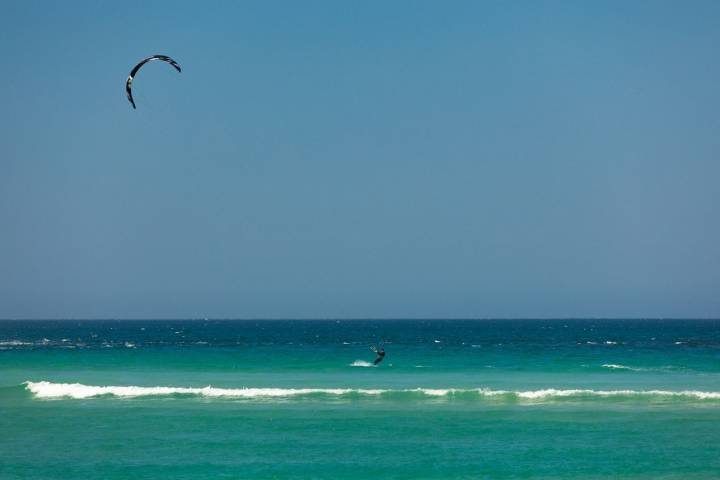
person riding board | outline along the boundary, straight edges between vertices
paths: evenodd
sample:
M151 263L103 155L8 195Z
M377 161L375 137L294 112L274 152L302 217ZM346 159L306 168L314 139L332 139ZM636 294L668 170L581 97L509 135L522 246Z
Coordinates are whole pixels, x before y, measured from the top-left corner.
M372 346L370 349L378 355L374 361L374 365L378 365L384 358L385 356L385 352L383 347L378 347Z

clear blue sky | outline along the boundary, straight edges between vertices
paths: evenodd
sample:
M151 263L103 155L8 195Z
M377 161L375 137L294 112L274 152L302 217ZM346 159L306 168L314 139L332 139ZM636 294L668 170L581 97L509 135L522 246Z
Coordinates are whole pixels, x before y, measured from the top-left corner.
M0 92L0 318L334 317L718 317L720 309L720 1L493 2L352 1L262 2L47 2L7 0L0 15ZM184 67L181 75L159 61L145 66L134 82L137 111L125 99L124 82L133 64L149 54L170 54Z

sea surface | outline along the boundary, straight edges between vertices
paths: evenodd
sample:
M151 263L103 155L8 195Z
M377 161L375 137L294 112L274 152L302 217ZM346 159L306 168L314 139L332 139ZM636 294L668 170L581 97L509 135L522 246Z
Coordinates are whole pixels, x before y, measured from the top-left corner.
M248 321L212 320L164 321L0 321L0 479L578 479L720 479L720 320L385 320ZM387 352L384 361L374 367L371 346L381 344Z

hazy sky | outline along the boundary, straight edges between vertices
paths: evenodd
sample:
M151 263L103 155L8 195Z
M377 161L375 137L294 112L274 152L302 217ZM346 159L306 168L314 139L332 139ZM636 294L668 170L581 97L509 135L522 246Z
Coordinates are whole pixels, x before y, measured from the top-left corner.
M718 317L720 308L720 1L489 2L354 1L220 2L47 2L4 0L0 22L0 318L335 317ZM169 54L184 67L181 74L160 61L146 65L134 80L136 111L125 98L124 81L133 64L149 54Z

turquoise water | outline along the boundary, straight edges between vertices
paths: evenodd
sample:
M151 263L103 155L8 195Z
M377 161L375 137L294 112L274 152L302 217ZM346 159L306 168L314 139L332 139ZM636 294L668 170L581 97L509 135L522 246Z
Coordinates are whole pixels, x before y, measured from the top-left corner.
M611 478L720 479L720 321L635 320L411 321L198 321L1 321L0 328L0 479L247 478ZM382 341L388 355L376 368L369 347Z

